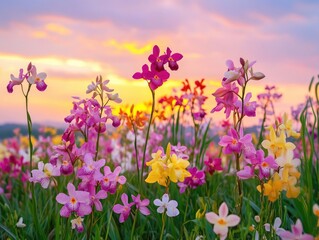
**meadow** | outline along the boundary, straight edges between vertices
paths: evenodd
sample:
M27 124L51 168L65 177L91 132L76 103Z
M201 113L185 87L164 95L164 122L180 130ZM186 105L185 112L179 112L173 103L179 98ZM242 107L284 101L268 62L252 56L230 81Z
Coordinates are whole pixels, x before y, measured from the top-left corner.
M137 66L132 81L146 81L151 98L144 111L126 103L122 103L121 97L107 85L112 81L99 76L87 86L85 99L74 97L73 107L64 119L68 126L61 135L52 127L42 127L37 138L33 137L32 108L28 101L34 91L45 91L50 82L46 75L30 63L26 68L13 73L7 87L8 94L14 94L25 99L27 136L16 129L12 138L4 139L0 144L0 239L217 239L319 239L319 78L313 77L309 83L308 96L305 102L284 112L276 112L276 103L282 96L274 86L267 86L267 68L259 72L258 63L241 58L237 60L227 60L220 86L213 92L207 92L205 79L191 81L186 79L181 82L180 89L167 96L156 96L156 89L165 87L165 83L183 63L183 55L168 48L162 52L156 44L143 66ZM254 96L247 90L258 83L266 86L264 92ZM244 123L251 118L259 118L259 125L252 129ZM207 96L213 94L216 104L205 110ZM222 122L213 122L216 111L225 114Z

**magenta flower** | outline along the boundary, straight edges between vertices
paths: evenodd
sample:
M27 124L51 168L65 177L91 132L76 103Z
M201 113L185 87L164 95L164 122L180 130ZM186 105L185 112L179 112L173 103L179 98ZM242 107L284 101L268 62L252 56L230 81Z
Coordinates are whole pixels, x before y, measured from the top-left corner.
M249 93L245 96L244 103L244 110L243 112L244 116L253 117L257 116L256 115L256 111L257 105L256 101L249 102L250 98L251 100L252 95L253 94ZM235 105L238 109L241 114L242 111L242 102L238 100L237 100L235 104Z
M258 175L259 179L267 178L271 177L270 176L271 169L276 170L277 170L279 166L278 165L275 160L272 156L264 157L264 151L262 150L257 150L255 154L250 157L245 159L249 166L245 166L243 170L237 172L237 176L242 179L248 179L253 177L254 175L254 170L258 168L259 172Z
M47 84L43 81L46 79L47 75L46 73L42 72L38 74L37 71L36 67L33 64L32 67L30 71L31 75L31 76L28 77L27 80L30 84L36 84L36 88L40 91L42 91L46 90L47 86Z
M298 239L303 240L313 240L314 238L312 235L308 234L303 234L303 227L301 222L298 218L295 225L291 225L291 228L292 232L286 231L280 231L278 234L278 236L280 236L282 240L294 240Z
M183 57L183 55L179 53L175 53L171 55L172 51L169 49L171 48L167 48L166 57L169 64L169 68L172 70L178 70L179 66L178 67L177 61L181 60Z
M180 193L184 193L187 187L189 187L193 189L197 188L197 187L206 183L205 174L203 170L198 170L197 167L192 167L194 168L189 168L188 170L191 174L191 176L185 178L184 182L180 183L178 183L178 185L180 188Z
M90 195L88 192L82 191L77 191L76 192L75 187L72 183L68 183L67 188L69 196L63 193L59 193L56 197L56 201L59 203L64 205L61 209L59 214L63 217L68 217L70 216L72 212L74 212L79 216L83 217L82 216L90 214L92 210L90 204Z
M121 195L121 199L123 203L123 205L117 204L113 207L113 211L118 214L120 214L119 221L121 223L125 222L129 216L131 211L131 206L135 203L128 203L128 197L126 193L124 193Z
M136 207L142 214L147 216L148 215L150 214L150 210L146 207L148 206L150 202L149 199L147 199L141 200L140 195L139 193L136 197L133 195L131 195L131 196Z
M14 92L13 91L13 87L16 85L21 85L25 78L25 75L23 73L23 69L20 69L19 73L19 77L17 78L13 76L15 75L11 74L10 76L11 80L7 86L7 91L10 93Z
M150 56L149 54L148 60L151 62L152 66L154 66L157 71L160 71L164 70L164 64L168 63L167 62L167 56L165 55L159 56L160 52L160 50L158 46L156 44L153 48L153 52Z
M209 157L208 159L204 160L205 168L206 166L205 170L211 175L216 171L222 171L223 169L222 165L221 164L221 158L215 158Z
M119 166L114 169L114 172L112 172L110 168L107 166L105 166L104 169L104 175L100 181L101 188L106 191L112 194L113 194L116 192L118 184L122 184L121 185L125 184L126 180L127 179L123 176L119 176L119 175L121 171L121 167Z
M215 99L217 103L217 106L212 109L210 113L218 112L225 108L224 114L225 113L227 119L230 115L231 111L235 110L235 105L234 105L238 98L237 94L238 94L239 89L236 85L236 83L232 83L226 84L223 81L223 87L216 90L212 95L215 96Z
M251 134L247 134L243 136L243 132L241 131L239 136L235 129L231 128L228 133L228 135L224 136L220 139L219 144L220 146L224 147L223 151L225 154L238 153L243 152L245 156L249 156L255 153L255 149L253 144L252 143L252 138Z
M32 177L28 180L31 182L38 183L36 182L40 183L43 188L48 188L51 178L51 177L56 176L60 176L60 171L59 167L55 166L54 167L51 163L47 163L45 164L41 161L39 162L38 163L38 169L35 169L31 171Z

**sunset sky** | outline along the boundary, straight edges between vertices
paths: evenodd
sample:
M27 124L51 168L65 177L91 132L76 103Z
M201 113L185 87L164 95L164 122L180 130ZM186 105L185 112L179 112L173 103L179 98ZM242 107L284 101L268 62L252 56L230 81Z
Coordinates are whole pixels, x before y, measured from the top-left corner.
M140 103L150 100L151 96L145 81L132 79L133 72L140 71L155 44L159 45L163 52L168 46L175 52L180 52L185 56L180 62L180 70L172 73L171 77L157 93L157 96L170 93L173 87L179 88L183 79L187 78L191 81L206 78L208 86L206 90L207 95L211 95L218 87L226 69L225 61L232 58L237 66L240 58L258 61L253 69L262 72L266 75L265 79L251 84L248 90L253 92L253 99L256 99L256 94L262 92L265 85L276 85L284 97L278 104L278 110L290 112L290 107L304 101L311 76L319 74L319 2L314 0L295 1L291 0L275 1L234 0L230 1L204 0L119 1L97 0L92 1L78 0L57 0L53 1L33 0L0 1L0 124L10 122L25 123L24 99L19 87L15 87L12 94L7 93L6 87L12 73L17 76L20 68L26 68L30 61L37 66L38 72L46 72L48 76L46 80L48 87L45 92L39 92L33 87L30 99L30 111L34 122L43 123L62 123L72 106L72 96L86 97L86 87L98 75L102 75L104 79L111 79L110 86L120 94L124 104ZM215 105L215 101L211 97L206 108L210 111Z

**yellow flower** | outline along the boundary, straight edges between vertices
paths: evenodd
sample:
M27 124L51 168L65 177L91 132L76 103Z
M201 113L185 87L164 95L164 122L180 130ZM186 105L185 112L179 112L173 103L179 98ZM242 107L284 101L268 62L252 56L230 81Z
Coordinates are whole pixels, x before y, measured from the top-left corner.
M269 154L270 155L274 156L276 158L281 156L286 155L287 151L295 149L295 145L294 144L290 142L286 142L286 136L283 130L281 130L280 135L281 136L277 137L274 129L271 125L270 127L269 140L265 140L262 142L262 146L266 149L268 150Z
M300 133L297 133L294 129L293 131L292 120L288 120L288 116L287 113L284 113L283 119L283 123L279 126L279 129L284 130L286 133L288 138L289 137L291 136L295 138L299 138L300 137Z
M280 193L281 192L283 188L283 184L281 179L277 172L273 175L273 176L271 180L264 184L264 196L268 196L268 200L272 202L276 201L279 197ZM261 185L258 185L257 188L258 191L261 192Z
M185 178L192 175L186 170L190 163L188 161L178 157L175 154L171 155L171 146L172 145L168 144L166 152L166 156L162 157L162 152L160 151L152 154L153 159L145 164L151 167L151 171L145 181L148 183L153 183L157 182L161 185L167 187L171 181L176 183L177 181L183 182Z

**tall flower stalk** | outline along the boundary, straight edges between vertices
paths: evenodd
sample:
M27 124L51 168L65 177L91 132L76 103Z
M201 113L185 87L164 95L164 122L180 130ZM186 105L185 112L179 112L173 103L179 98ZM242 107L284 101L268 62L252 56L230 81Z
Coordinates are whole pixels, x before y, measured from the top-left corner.
M170 76L169 72L165 68L166 63L172 72L173 71L177 70L180 66L176 63L183 58L182 54L178 53L173 54L169 47L164 54L160 56L160 49L156 44L153 48L153 51L151 55L149 55L148 59L151 64L149 67L146 63L142 67L142 72L136 72L132 77L135 79L143 79L147 81L150 90L152 95L152 106L146 136L145 142L143 150L142 166L141 171L141 176L139 185L142 186L144 174L144 169L146 158L146 154L149 137L150 129L153 121L153 117L155 106L155 90L161 86Z

